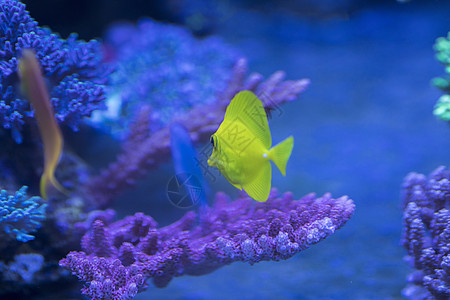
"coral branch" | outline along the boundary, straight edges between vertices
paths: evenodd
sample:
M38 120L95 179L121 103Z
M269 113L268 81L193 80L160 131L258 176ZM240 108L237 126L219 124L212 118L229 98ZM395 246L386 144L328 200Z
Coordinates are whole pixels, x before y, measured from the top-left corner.
M153 219L138 213L105 227L102 222L95 223L91 231L82 240L89 241L96 241L101 227L103 242L83 245L83 252L71 252L59 264L68 269L81 280L87 283L82 292L93 299L109 299L110 295L119 295L130 298L146 288L145 280L151 278L156 287L164 287L175 277L185 275L204 275L233 262L240 261L252 264L262 261L275 261L287 259L334 233L338 229L350 218L354 210L354 203L345 196L334 200L329 193L317 199L313 193L296 201L290 192L280 196L274 188L267 203L256 203L246 196L231 202L224 193L217 193L214 208L207 208L200 216L200 225L196 225L197 215L193 212L188 212L183 218L169 226L158 229ZM106 247L103 238L107 236L110 241Z
M124 142L122 146L124 152L129 150L134 149L139 146L142 141L147 139L150 135L150 124L151 122L150 117L150 113L151 109L150 105L145 104L140 107L140 109L137 113L135 120L130 124L130 128Z
M42 223L45 219L45 209L47 205L41 203L44 201L38 196L29 198L26 193L28 187L24 186L13 195L8 195L7 191L3 190L0 191L0 245L8 242L12 238L22 242L27 242L34 239L34 236L30 234L40 228Z

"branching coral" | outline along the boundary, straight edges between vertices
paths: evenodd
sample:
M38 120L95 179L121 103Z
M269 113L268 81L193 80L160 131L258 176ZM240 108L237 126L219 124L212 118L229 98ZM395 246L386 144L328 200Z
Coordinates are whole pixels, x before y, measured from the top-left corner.
M1 239L0 244L6 243L12 238L22 242L27 242L35 238L30 234L40 228L42 223L45 219L45 209L47 205L42 203L42 199L39 197L33 197L29 198L26 193L28 187L24 186L13 195L9 195L6 190L0 190L0 235Z
M50 96L58 121L63 122L76 129L83 117L88 116L95 110L103 108L105 96L104 85L111 68L102 64L102 58L100 44L94 40L87 42L77 40L76 34L70 35L66 41L46 28L39 27L36 21L31 18L23 3L15 0L5 0L0 2L0 123L4 129L12 129L19 132L22 127L33 114L29 104L18 89L19 83L17 73L18 56L23 48L32 48L36 53L42 67L43 74L47 81L50 91Z
M259 73L252 73L247 78L247 59L240 59L235 65L232 76L225 90L217 94L215 102L209 105L199 104L187 112L174 118L175 122L181 123L189 132L194 143L207 141L212 133L216 130L221 122L227 106L236 93L242 90L253 90L263 102L266 108L277 109L284 102L294 100L299 94L305 90L309 83L307 79L284 81L285 74L281 71L276 72L266 80ZM88 193L99 207L107 207L113 198L124 189L134 184L136 180L144 175L147 170L158 165L170 156L170 131L167 126L155 132L142 137L142 130L135 129L135 133L141 138L140 143L131 143L125 142L125 145L132 145L132 148L124 149L117 159L99 174L91 179L87 187ZM139 122L148 122L140 114ZM131 134L128 139L136 140ZM133 128L143 128L136 124Z
M443 167L439 167L427 179L423 174L411 173L404 180L404 225L402 243L407 251L407 261L417 270L408 277L409 284L403 291L404 295L413 299L449 299L450 295L450 172Z
M434 47L437 52L436 57L445 67L446 75L445 77L440 77L433 79L433 84L443 90L445 94L439 98L434 110L434 114L440 118L446 121L450 121L450 31L446 37L441 37L436 40Z
M213 208L208 208L200 214L200 224L196 225L197 215L191 211L178 221L166 227L156 229L156 223L152 218L139 213L107 226L101 221L95 221L90 231L82 239L83 252L71 252L59 264L68 269L81 280L87 283L82 292L93 299L129 299L147 287L146 280L152 278L155 285L161 288L166 286L173 277L185 275L203 275L236 261L247 262L251 264L263 261L275 261L287 259L334 233L338 229L350 218L354 210L354 203L346 196L334 200L329 193L317 199L313 193L295 201L291 193L279 195L274 189L266 203L257 203L245 196L231 202L224 193L217 194Z

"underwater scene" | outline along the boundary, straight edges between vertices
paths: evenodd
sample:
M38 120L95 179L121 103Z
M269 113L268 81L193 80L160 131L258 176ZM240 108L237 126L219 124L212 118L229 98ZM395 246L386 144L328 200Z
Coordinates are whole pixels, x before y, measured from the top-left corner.
M189 0L148 1L132 0L0 0L0 299L324 299L450 299L450 125L450 1L446 0Z

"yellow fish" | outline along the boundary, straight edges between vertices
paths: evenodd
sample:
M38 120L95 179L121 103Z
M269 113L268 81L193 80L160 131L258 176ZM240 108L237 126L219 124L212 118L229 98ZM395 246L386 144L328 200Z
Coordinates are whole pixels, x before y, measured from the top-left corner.
M267 201L271 187L271 167L270 160L272 160L284 176L287 162L293 149L293 136L289 137L272 148L271 135L265 111L262 103L252 91L241 91L233 98L226 111L223 121L216 132L211 136L210 141L213 147L213 152L208 161L208 166L217 167L227 180L238 189L244 189L251 198L261 202Z
M24 49L18 65L19 69L19 73L22 83L22 85L31 104L33 106L44 148L44 171L41 177L40 184L40 191L42 198L47 199L47 191L48 183L50 183L61 192L67 194L67 192L55 178L54 173L60 158L62 152L63 142L61 131L56 121L44 80L41 72L39 63L35 56L34 50L28 49Z

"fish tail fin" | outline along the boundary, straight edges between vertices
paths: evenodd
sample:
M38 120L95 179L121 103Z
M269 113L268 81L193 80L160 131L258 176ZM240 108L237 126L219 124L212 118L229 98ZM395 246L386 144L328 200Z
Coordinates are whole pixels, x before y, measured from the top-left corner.
M53 186L59 191L64 194L64 195L69 196L69 191L62 186L53 175L51 178L50 176L50 181Z
M69 191L64 188L57 180L54 176L54 175L44 173L41 178L40 183L40 192L43 199L47 200L48 198L47 190L49 182L54 188L55 188L59 191L67 196L69 195Z
M294 140L292 136L290 136L269 150L269 152L268 156L275 164L278 168L282 174L284 177L286 173L286 166L290 156L293 148Z
M45 173L41 176L40 185L40 191L41 197L45 200L47 200L48 199L47 194L47 190L48 178Z

